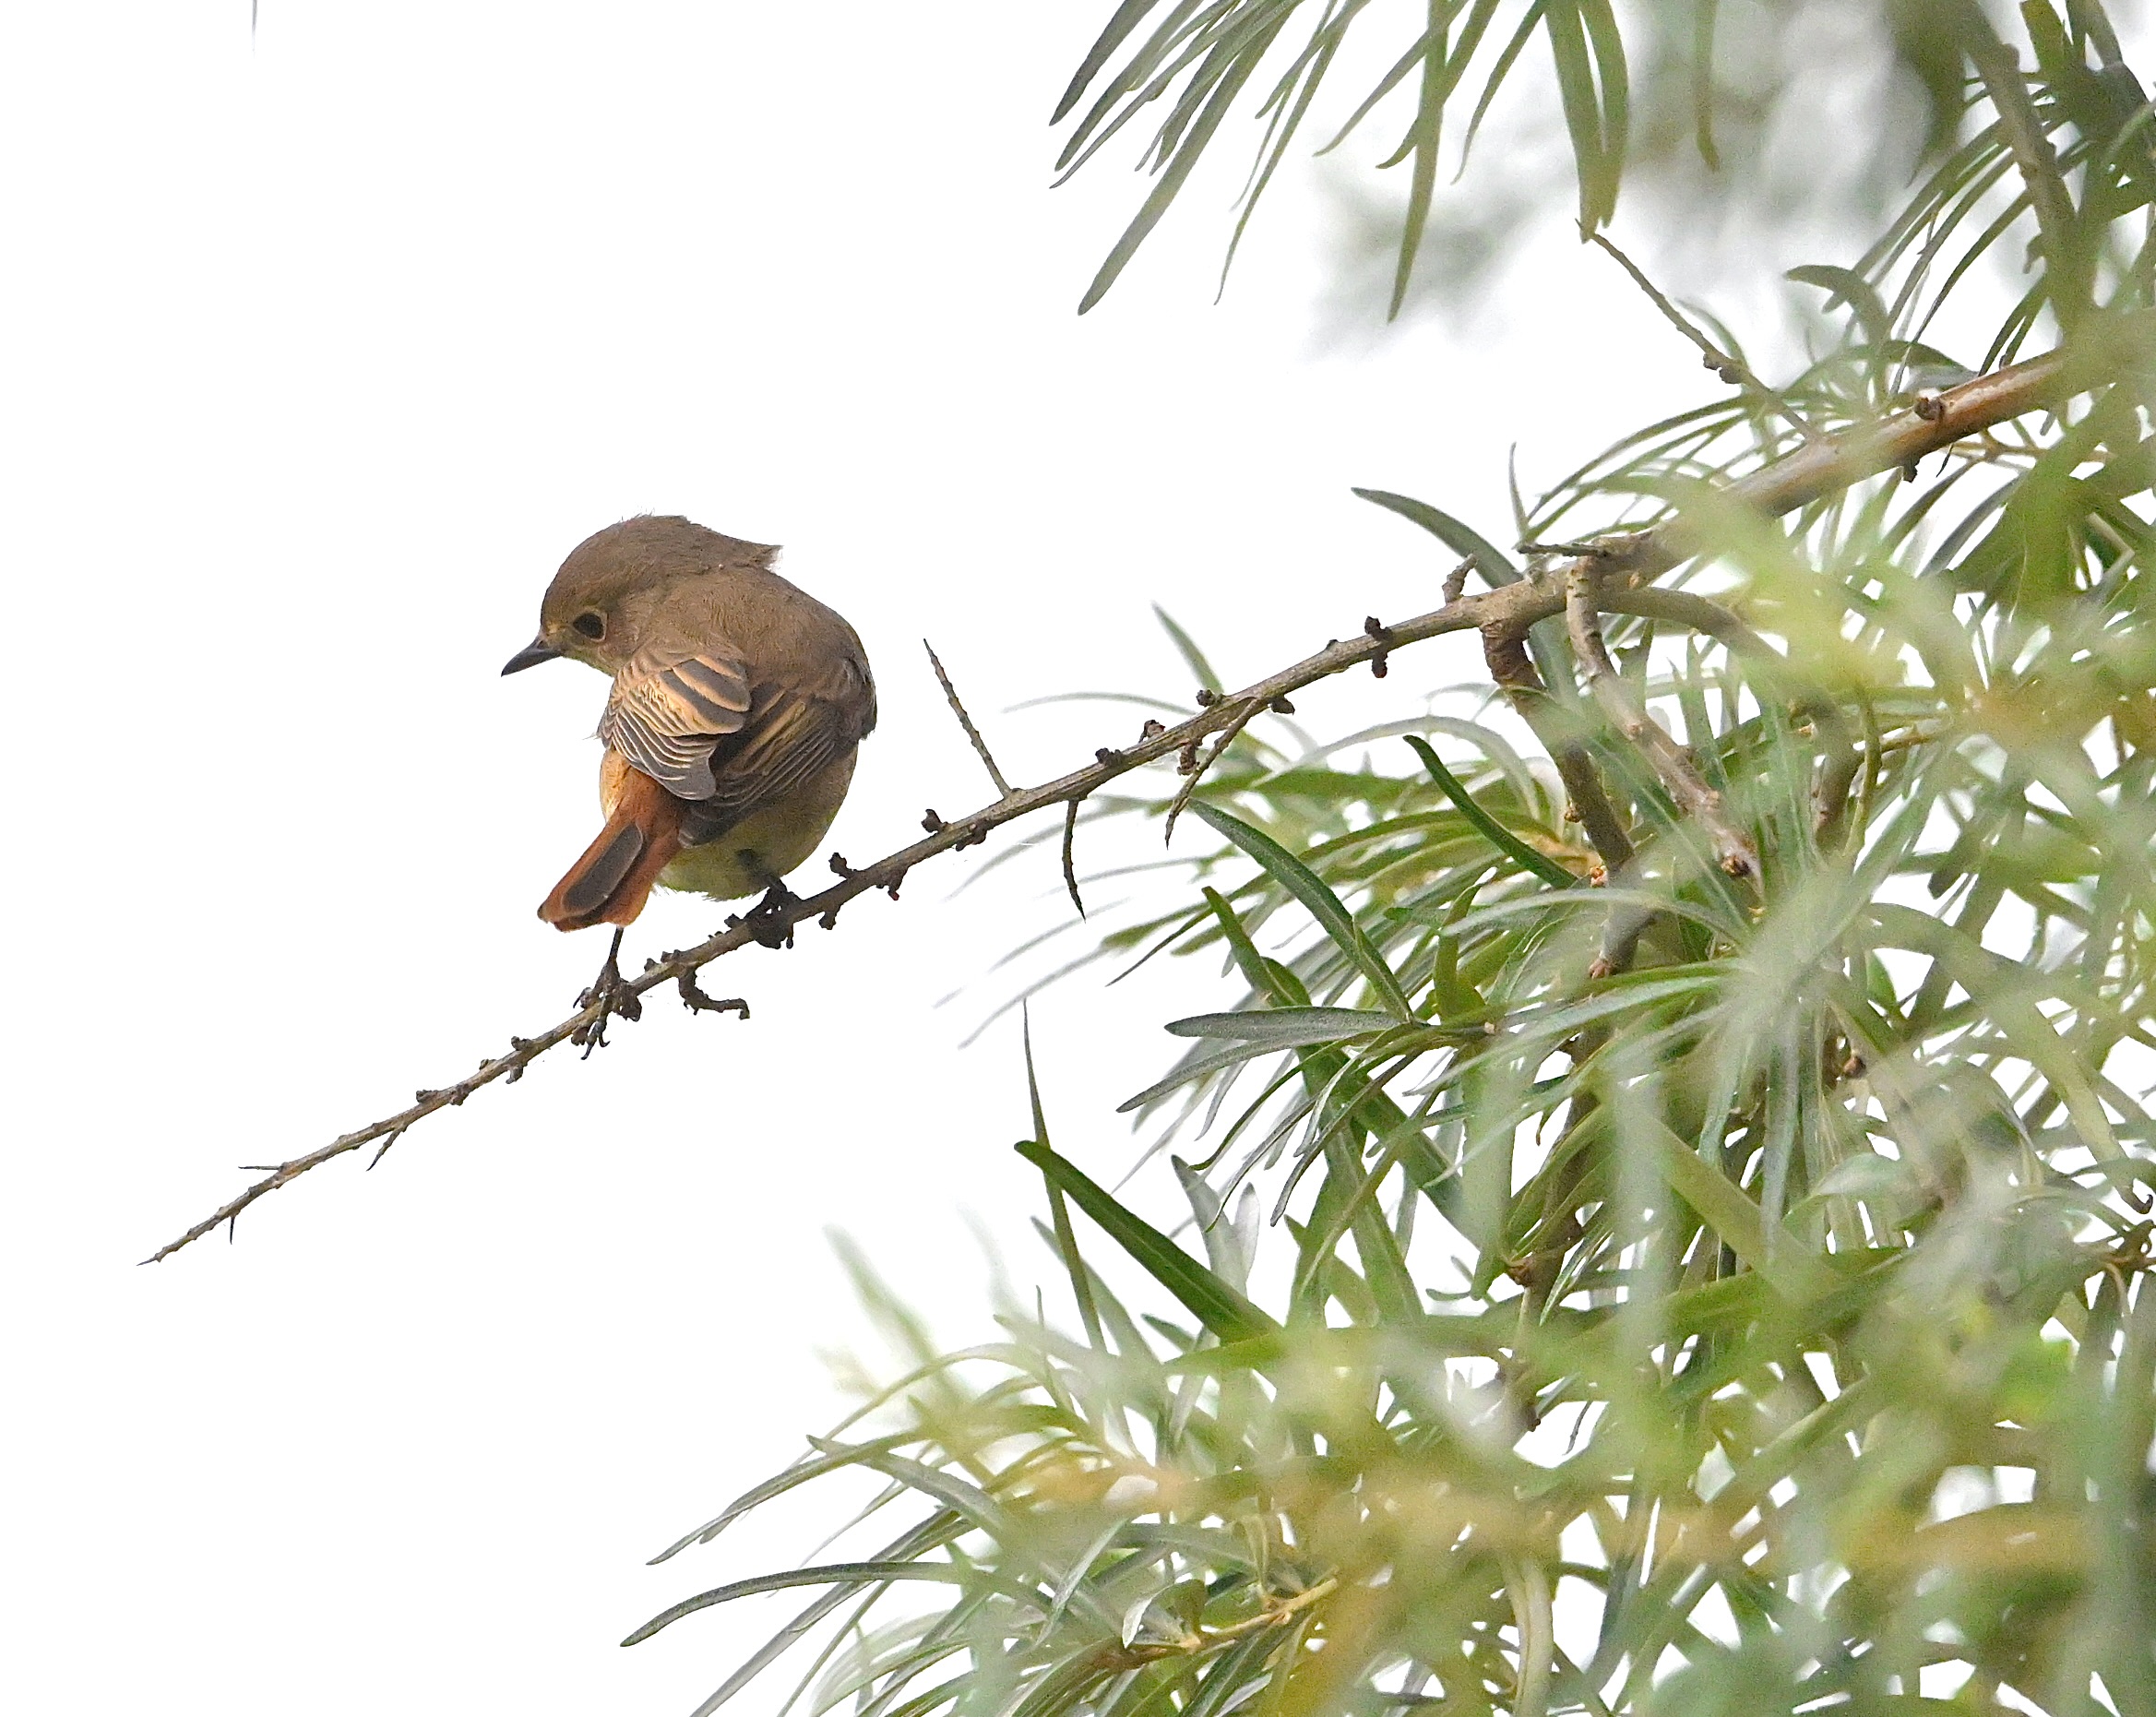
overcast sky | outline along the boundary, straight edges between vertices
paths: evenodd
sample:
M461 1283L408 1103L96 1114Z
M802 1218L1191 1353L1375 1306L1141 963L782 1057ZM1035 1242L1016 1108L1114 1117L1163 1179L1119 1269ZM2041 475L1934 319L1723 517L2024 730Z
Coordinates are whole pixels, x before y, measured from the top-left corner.
M1069 917L1048 865L953 896L997 845L958 857L780 956L752 949L709 981L753 1002L751 1022L689 1017L665 999L588 1064L559 1057L412 1132L373 1174L346 1159L254 1209L238 1231L149 1270L135 1262L274 1163L391 1110L562 1015L602 950L540 924L534 906L593 831L599 679L567 663L503 682L554 566L592 529L650 509L786 546L788 574L853 620L878 671L885 713L830 844L864 861L987 796L919 652L933 638L1017 780L1043 779L1135 732L1138 714L1097 704L1006 713L1058 690L1190 691L1149 609L1158 601L1196 628L1237 685L1362 624L1433 607L1445 557L1349 484L1421 494L1507 537L1507 449L1531 485L1709 383L1612 268L1554 238L1477 322L1341 341L1317 253L1333 222L1324 171L1291 173L1214 305L1232 175L1200 183L1101 310L1072 312L1139 190L1123 157L1052 193L1048 112L1107 5L419 4L267 1L252 42L245 1L12 6L0 16L0 433L16 649L1 690L18 832L8 865L7 1438L0 1697L37 1713L685 1713L780 1613L705 1614L628 1652L620 1635L685 1593L805 1555L836 1498L651 1570L642 1564L841 1411L827 1352L876 1353L824 1235L842 1227L952 1341L987 1335L983 1228L1029 1282L1034 1181L1008 1148L1027 1128L1015 1019L960 1043L1016 983L996 955ZM1206 972L1162 969L1109 995L1089 973L1044 996L1033 1019L1058 1146L1113 1180L1141 1148L1113 1108L1168 1058L1158 1022L1221 993ZM1304 702L1314 732L1414 710L1470 664L1435 648ZM673 896L636 926L631 960L715 929L716 908Z

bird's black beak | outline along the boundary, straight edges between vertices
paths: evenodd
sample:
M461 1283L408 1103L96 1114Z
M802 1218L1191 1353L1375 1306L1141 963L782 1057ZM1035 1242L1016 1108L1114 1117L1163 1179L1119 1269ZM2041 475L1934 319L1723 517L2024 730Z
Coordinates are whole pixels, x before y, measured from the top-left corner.
M501 671L503 675L514 674L542 662L560 657L564 652L542 638L538 638L508 660Z

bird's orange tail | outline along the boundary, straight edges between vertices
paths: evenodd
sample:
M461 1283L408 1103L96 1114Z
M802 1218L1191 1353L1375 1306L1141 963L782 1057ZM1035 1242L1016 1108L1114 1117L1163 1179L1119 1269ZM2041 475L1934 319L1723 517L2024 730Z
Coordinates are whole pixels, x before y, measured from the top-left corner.
M638 916L661 872L680 851L680 803L665 788L608 752L601 783L609 817L603 829L541 905L538 915L558 929L567 932L602 923L626 925Z

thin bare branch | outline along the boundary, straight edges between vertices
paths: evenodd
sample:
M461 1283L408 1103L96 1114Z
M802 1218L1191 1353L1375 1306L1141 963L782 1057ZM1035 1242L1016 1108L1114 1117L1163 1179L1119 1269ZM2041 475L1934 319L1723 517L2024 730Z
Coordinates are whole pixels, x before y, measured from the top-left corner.
M1694 592L1653 587L1603 592L1599 602L1605 612L1618 612L1676 624L1715 638L1735 654L1768 668L1768 686L1793 694L1793 711L1810 720L1823 753L1813 787L1815 840L1822 848L1836 844L1848 793L1864 757L1852 721L1830 698L1819 692L1789 686L1783 675L1786 658L1731 609Z
M1007 800L1013 791L998 767L979 730L968 713L947 673L931 644L924 638L923 646L950 707L1000 795Z
M1091 794L1125 774L1161 759L1193 755L1200 741L1245 721L1296 691L1426 639L1476 628L1489 639L1523 638L1527 626L1565 610L1563 580L1547 575L1461 597L1428 613L1387 626L1382 638L1357 631L1230 696L1209 699L1197 714L1124 750L1102 749L1091 764L1027 790L1008 792L995 803L949 823L929 815L930 835L860 870L848 869L832 887L807 898L789 898L753 921L738 918L704 942L665 955L533 1038L511 1037L509 1049L448 1086L418 1092L412 1104L281 1164L145 1260L159 1261L231 1222L255 1202L334 1158L404 1133L421 1119L461 1103L488 1084L515 1081L536 1058L622 1011L622 1004L815 917L830 928L845 904L874 888L894 896L911 868L951 850L977 844L1001 825ZM1729 487L1728 495L1770 515L1782 514L1869 476L1889 471L2024 412L2056 403L2072 389L2110 379L2112 353L2096 352L2070 373L2064 354L2054 352L1938 394L1926 416L1905 411L1816 444ZM1603 578L1637 582L1666 571L1707 546L1690 520L1680 518L1591 558Z
M1650 716L1610 658L1601 631L1596 592L1598 579L1590 563L1582 561L1569 567L1566 578L1566 626L1590 690L1616 727L1648 762L1682 811L1690 816L1708 835L1718 863L1732 876L1749 876L1757 874L1758 856L1750 837L1723 812L1721 795L1708 785L1684 750Z
M1809 440L1820 438L1822 432L1777 390L1769 387L1732 354L1725 352L1691 321L1616 244L1600 231L1586 231L1585 236L1614 259L1654 304L1660 314L1701 352L1706 366L1722 380L1754 393L1767 400Z
M1737 654L1779 662L1781 654L1731 608L1694 592L1660 587L1603 590L1597 600L1602 610L1670 622L1712 637Z
M1487 627L1483 635L1484 660L1495 683L1503 690L1515 711L1530 725L1547 750L1566 790L1569 815L1579 821L1607 876L1614 876L1632 857L1633 846L1623 821L1609 800L1569 714L1554 699L1527 651L1525 626Z

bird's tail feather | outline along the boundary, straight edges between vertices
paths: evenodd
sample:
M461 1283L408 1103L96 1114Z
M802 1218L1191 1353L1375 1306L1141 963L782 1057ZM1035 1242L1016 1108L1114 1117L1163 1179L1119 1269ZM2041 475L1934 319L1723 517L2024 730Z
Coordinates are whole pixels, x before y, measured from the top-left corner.
M566 932L602 923L627 924L638 916L661 872L680 851L680 802L662 786L632 768L607 771L603 785L611 790L606 826L541 905L539 916Z

